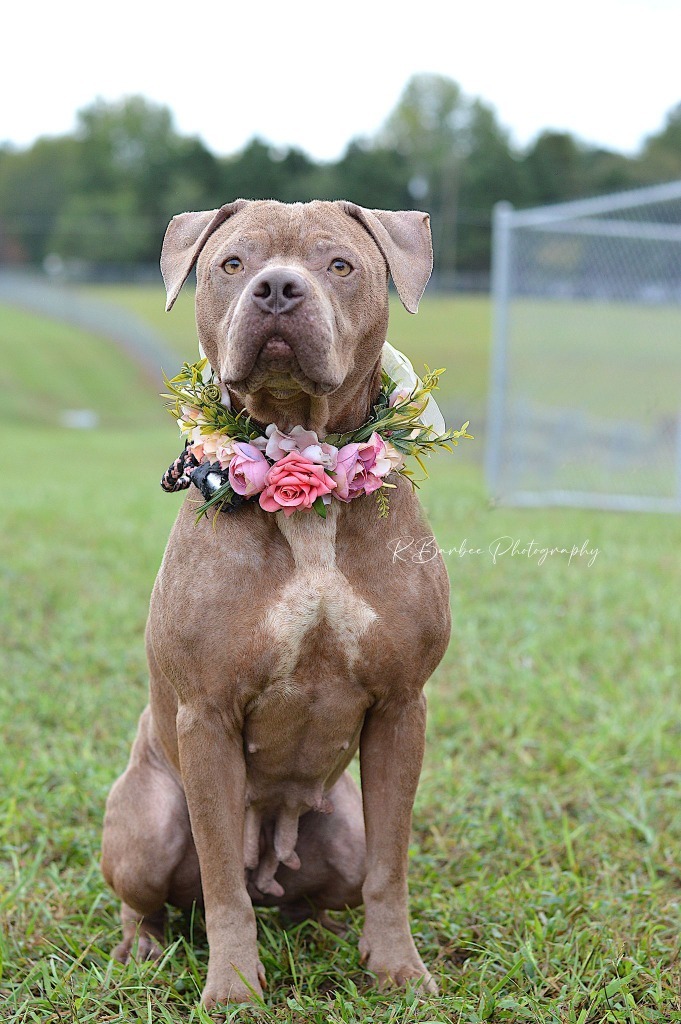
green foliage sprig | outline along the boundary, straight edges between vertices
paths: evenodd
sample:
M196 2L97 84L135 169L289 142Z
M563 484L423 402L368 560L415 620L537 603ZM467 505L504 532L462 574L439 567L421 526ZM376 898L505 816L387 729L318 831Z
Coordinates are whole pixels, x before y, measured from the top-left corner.
M368 420L357 431L327 435L326 441L339 447L347 443L367 441L373 432L377 432L394 446L404 457L414 457L427 479L428 473L422 459L431 455L434 450L441 449L452 452L462 438L474 439L467 431L469 421L465 422L460 429L447 431L440 435L434 434L432 427L422 421L431 393L439 388L439 380L445 369L430 370L426 364L426 372L420 387L416 388L400 402L390 406L390 396L398 386L386 372L382 371L381 390ZM410 481L413 487L419 487L410 468L404 466L395 471Z
M234 413L222 403L222 393L213 373L207 383L203 378L203 372L208 365L208 359L204 358L194 363L185 362L180 372L174 378L169 378L163 372L163 381L169 393L160 396L169 400L167 406L168 410L175 419L183 422L189 427L199 427L202 434L208 435L217 433L243 441L248 442L261 436L260 430L253 425L250 417L244 410ZM193 420L185 415L187 407L197 409L201 414L201 418Z

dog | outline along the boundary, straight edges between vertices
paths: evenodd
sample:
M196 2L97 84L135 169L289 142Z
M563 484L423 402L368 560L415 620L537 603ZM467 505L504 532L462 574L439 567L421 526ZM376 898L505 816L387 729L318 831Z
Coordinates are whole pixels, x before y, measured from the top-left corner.
M271 514L250 501L234 512L195 520L198 491L192 486L175 522L153 590L146 634L151 689L127 766L106 800L101 867L107 883L122 900L123 939L114 954L118 959L159 957L164 942L165 905L204 907L210 954L202 1005L254 1001L267 983L257 947L254 905L276 906L292 922L313 916L330 925L326 912L365 905L360 955L380 986L414 984L429 994L438 991L412 940L408 915L407 862L412 809L422 763L426 714L423 686L445 653L450 633L449 582L441 556L420 563L394 558L395 537L433 538L409 481L396 474L387 518L381 518L371 497L330 504L325 520L310 511ZM415 313L433 267L428 214L370 210L345 201L300 203L238 200L212 211L179 214L168 225L160 258L169 311L194 265L197 273L196 318L200 343L235 409L245 409L258 424L275 423L283 432L299 424L319 434L354 430L367 420L381 383L381 352L387 333L389 274L406 309ZM359 749L362 793L346 769Z

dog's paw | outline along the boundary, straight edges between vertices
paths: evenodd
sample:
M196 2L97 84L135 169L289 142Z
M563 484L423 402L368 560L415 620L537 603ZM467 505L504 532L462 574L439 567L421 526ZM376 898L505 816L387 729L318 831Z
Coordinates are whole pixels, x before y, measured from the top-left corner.
M128 963L132 960L138 961L159 960L164 952L152 935L141 933L130 938L124 938L114 949L112 955L114 959L124 964Z
M404 988L410 982L416 992L422 996L439 994L437 984L419 956L412 940L392 945L380 945L372 944L363 936L359 942L360 962L376 977L376 985L380 991L396 987Z
M229 977L214 980L209 977L201 997L201 1004L207 1011L211 1011L220 1005L247 1003L253 1004L259 1002L262 998L263 991L267 986L264 968L262 963L258 961L254 970L250 972L229 970Z

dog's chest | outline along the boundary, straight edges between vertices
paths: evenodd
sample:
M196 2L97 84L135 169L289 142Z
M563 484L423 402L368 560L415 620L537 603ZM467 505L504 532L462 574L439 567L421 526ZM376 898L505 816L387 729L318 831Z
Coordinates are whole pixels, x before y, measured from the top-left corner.
M346 762L352 754L370 698L360 680L369 630L377 619L377 612L353 589L335 564L335 516L333 512L325 522L313 515L293 517L279 525L293 553L295 570L265 611L259 627L261 645L268 650L271 669L261 691L248 707L245 728L246 754L251 774L275 777L303 777L318 783Z

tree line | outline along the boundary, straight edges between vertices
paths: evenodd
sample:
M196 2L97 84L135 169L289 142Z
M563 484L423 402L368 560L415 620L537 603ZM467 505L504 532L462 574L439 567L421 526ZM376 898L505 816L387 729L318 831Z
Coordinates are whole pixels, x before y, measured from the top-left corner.
M681 102L670 111L660 131L648 137L633 157L583 143L570 133L545 130L523 151L516 150L493 108L480 99L466 96L456 82L443 76L426 74L413 77L380 131L374 137L353 139L336 162L316 162L297 147L278 149L255 137L240 152L223 158L212 153L199 138L179 135L169 109L136 95L111 104L100 99L79 112L74 133L39 139L28 148L0 147L0 262L41 263L49 253L64 259L100 263L156 262L167 220L178 211L214 208L234 198L274 198L287 202L343 198L374 208L429 210L432 218L437 269L445 281L459 275L483 273L489 268L492 206L502 198L521 208L599 194L681 177Z

